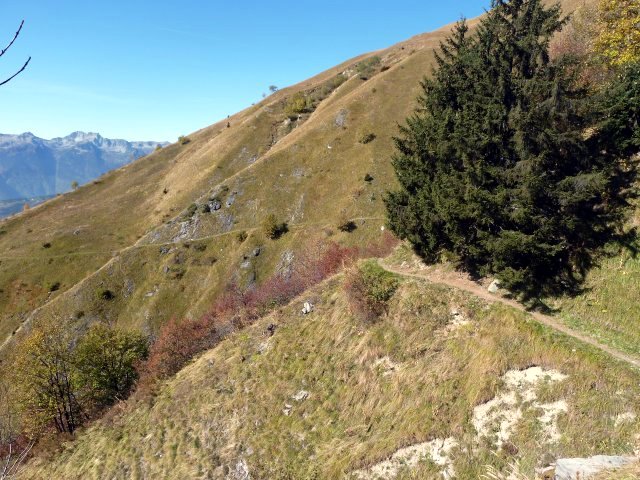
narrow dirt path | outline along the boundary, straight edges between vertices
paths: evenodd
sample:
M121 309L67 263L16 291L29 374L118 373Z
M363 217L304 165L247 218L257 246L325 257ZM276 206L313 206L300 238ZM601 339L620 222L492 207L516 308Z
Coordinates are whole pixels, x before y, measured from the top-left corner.
M422 279L438 284L442 284L466 291L491 303L499 302L526 313L540 323L598 349L617 359L633 367L640 368L640 359L604 344L591 337L566 326L553 317L539 312L527 310L521 303L489 292L485 287L463 275L456 273L427 269L416 272L409 268L396 267L388 265L379 259L380 266L388 271L402 276Z

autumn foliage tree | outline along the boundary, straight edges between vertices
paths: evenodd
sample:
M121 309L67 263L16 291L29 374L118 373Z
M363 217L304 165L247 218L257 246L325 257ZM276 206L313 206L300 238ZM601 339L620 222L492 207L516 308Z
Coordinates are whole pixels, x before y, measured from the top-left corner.
M100 409L127 397L134 386L138 376L136 367L139 362L148 356L148 339L143 334L133 331L127 331L110 327L102 323L98 323L91 326L87 333L80 339L74 353L74 364L78 380L78 386L82 394L82 398L94 408Z
M74 370L73 353L72 355L74 338L70 332L55 322L47 321L35 326L26 339L18 345L14 352L11 373L12 384L15 389L15 396L22 420L24 430L32 435L36 435L52 423L58 432L73 433L83 420L83 410L77 396L78 390L78 380Z
M596 42L596 48L612 66L616 67L640 61L640 3L636 0L600 0L600 30Z
M31 436L37 436L51 425L60 433L72 433L86 420L114 402L127 396L137 379L136 365L147 355L147 339L141 334L117 329L101 324L93 325L84 336L60 321L46 320L38 323L21 343L16 346L11 360L10 379L13 390L12 396L20 413L24 432Z

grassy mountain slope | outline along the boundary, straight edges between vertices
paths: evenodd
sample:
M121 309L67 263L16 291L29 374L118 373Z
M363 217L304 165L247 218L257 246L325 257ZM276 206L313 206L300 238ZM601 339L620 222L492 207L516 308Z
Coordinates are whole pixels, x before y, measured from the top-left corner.
M445 439L456 442L449 454L451 467L460 478L479 478L488 464L504 470L517 459L522 473L532 475L534 467L558 457L632 453L637 446L639 373L567 338L539 326L525 314L501 305L489 305L460 291L414 279L404 279L391 304L389 315L374 324L364 324L351 317L338 275L301 297L291 304L224 341L168 381L153 404L132 406L120 417L90 427L56 459L32 462L23 478L241 478L246 469L253 478L372 478L369 468L403 448L426 442L441 445ZM423 459L412 468L399 468L398 478L439 478L444 466ZM503 395L509 376L540 368L545 375L527 391L525 381L512 392L513 399ZM477 434L477 415L494 398L504 399ZM298 311L303 300L311 300L317 309L303 318ZM266 328L271 324L278 325L272 337ZM507 418L516 419L505 428ZM502 448L495 447L501 437Z
M283 253L311 238L335 234L336 239L360 243L378 231L383 222L382 192L392 184L393 176L388 160L392 147L390 127L409 113L418 88L417 81L430 68L434 47L445 31L421 36L377 54L383 59L374 77L365 82L356 73L357 58L298 85L281 91L248 109L223 121L190 135L187 145L175 144L114 172L75 192L57 198L0 225L0 337L10 336L22 323L45 314L64 318L107 319L151 329L173 315L198 314L229 276L264 277L281 261ZM291 123L284 111L287 100L299 90L316 99L316 110ZM291 232L276 243L266 240L257 227L269 211L288 222ZM224 207L216 212L185 216L185 209L193 202L201 203L214 195L221 198ZM350 234L336 233L337 220L344 214L357 219L357 230ZM248 273L239 268L246 254L261 245L265 254L255 259ZM204 252L182 252L182 243L197 239L208 246ZM248 242L239 246L234 234L245 229L250 235ZM115 293L115 300L106 303L98 298L105 288ZM335 77L344 71L349 80L333 90ZM358 140L372 132L377 139L365 145ZM368 171L375 178L370 184L362 180ZM160 244L168 244L173 250L167 254Z
M395 180L389 160L393 150L394 126L411 113L421 77L431 70L434 50L450 30L448 26L436 32L420 35L385 50L355 58L299 84L280 91L248 109L188 136L188 144L173 144L72 193L54 199L26 213L0 223L0 344L10 345L13 333L41 316L52 316L81 324L102 319L152 332L172 316L194 316L203 312L231 277L243 283L262 280L276 269L285 267L305 245L328 237L344 243L362 244L375 237L384 221L383 192L393 186ZM266 239L260 229L261 220L270 212L289 224L290 232L277 242ZM292 121L285 111L287 103L298 92L313 100L313 107ZM376 55L381 59L366 82L360 78L357 66ZM355 219L357 229L351 233L340 233L336 227L342 218ZM584 326L581 311L580 322L571 317L573 323L603 337L599 319ZM635 338L634 327L627 320L617 325L621 337ZM221 200L221 210L203 214L200 207L213 198ZM247 231L249 239L242 244L235 239L240 231ZM566 1L567 11L585 2ZM114 299L106 301L100 296L108 289ZM373 141L362 143L364 136L375 134ZM370 183L363 180L366 173L374 178ZM570 311L576 302L564 302ZM191 204L197 208L195 214L188 210ZM338 83L340 73L347 81ZM259 247L259 257L252 254Z

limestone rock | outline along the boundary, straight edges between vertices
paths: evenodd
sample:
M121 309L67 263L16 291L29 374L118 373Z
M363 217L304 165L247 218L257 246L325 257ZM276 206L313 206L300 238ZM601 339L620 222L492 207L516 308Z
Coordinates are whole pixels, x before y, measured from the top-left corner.
M489 293L496 293L500 290L500 286L501 284L499 280L495 279L496 280L493 280L487 289Z
M597 474L603 471L621 467L638 460L637 458L625 456L613 456L597 455L589 458L572 458L558 459L556 463L555 474L555 480L587 480L594 477Z

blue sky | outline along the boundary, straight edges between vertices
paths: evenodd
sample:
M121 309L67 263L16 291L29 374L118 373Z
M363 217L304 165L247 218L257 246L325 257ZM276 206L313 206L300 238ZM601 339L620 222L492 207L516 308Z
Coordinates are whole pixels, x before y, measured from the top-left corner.
M0 89L0 133L19 133L29 131L46 138L66 135L76 130L96 131L108 137L136 140L169 140L211 124L258 101L271 83L281 87L296 83L359 54L389 46L416 34L435 29L464 15L469 18L479 15L490 1L472 0L426 1L418 0L279 1L170 1L115 0L108 2L29 0L5 0L0 21L0 43L7 44L22 18L26 19L23 32L14 45L0 61L0 77L7 77L31 55L33 60L24 73Z

